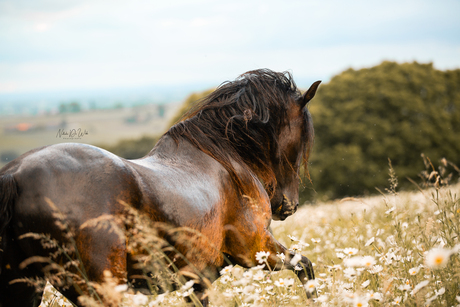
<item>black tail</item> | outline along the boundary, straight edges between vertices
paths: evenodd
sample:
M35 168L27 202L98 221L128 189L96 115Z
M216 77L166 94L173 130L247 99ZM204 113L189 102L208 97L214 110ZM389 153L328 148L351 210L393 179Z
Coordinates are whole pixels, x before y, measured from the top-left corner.
M11 220L13 213L13 207L14 203L17 198L18 194L16 182L12 174L5 174L0 177L0 238Z

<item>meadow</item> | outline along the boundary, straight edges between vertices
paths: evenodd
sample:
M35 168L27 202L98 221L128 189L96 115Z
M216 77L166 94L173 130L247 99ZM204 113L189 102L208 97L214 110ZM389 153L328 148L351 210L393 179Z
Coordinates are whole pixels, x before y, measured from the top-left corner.
M258 255L259 265L247 270L237 266L226 266L220 271L221 276L208 291L210 306L418 306L460 306L460 183L446 186L437 172L427 173L427 178L432 186L413 192L399 192L397 178L390 166L389 187L381 195L363 198L350 198L301 207L299 211L285 221L272 223L272 230L277 239L292 250L309 258L314 264L316 279L302 285L293 272L285 270L276 272L267 266L266 257L273 256L260 251ZM193 280L179 282L179 289L152 296L132 292L126 285L118 285L107 275L107 282L96 286L97 292L112 299L103 302L96 297L87 297L84 302L88 306L201 306L193 292ZM72 306L48 284L41 307ZM306 291L311 293L311 298L307 298ZM275 255L283 260L283 255Z

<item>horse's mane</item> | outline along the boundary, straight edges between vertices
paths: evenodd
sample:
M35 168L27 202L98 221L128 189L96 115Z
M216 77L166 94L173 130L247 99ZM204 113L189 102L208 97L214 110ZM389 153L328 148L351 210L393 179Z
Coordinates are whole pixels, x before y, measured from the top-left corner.
M281 127L288 123L288 113L289 103L294 99L300 99L301 95L294 82L289 72L278 73L267 69L262 69L247 72L240 76L234 81L227 81L220 85L216 90L196 104L193 108L182 117L181 121L170 128L166 135L171 136L177 143L181 138L189 141L200 150L211 156L223 165L242 191L246 190L245 186L237 174L231 160L239 164L247 171L251 169L263 180L266 185L273 185L276 181L275 175L268 161L272 161L279 150L277 142ZM306 140L304 146L304 161L306 161L312 144L313 134L313 128L308 110L304 109L304 115L307 122Z

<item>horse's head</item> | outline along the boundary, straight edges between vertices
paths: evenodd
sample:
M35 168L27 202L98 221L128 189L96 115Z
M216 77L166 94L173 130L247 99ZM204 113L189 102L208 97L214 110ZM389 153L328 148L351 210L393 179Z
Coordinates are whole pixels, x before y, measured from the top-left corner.
M293 97L289 105L287 112L287 123L281 128L278 139L278 147L274 159L272 159L272 167L276 180L271 186L267 187L268 192L271 197L272 218L275 220L283 220L297 211L299 203L299 188L300 178L299 173L302 162L307 163L310 150L313 143L314 132L311 117L306 105L313 98L321 81L316 81L305 94L299 97Z
M313 126L306 104L313 98L320 82L315 82L304 95L300 94L289 72L278 73L267 69L260 69L245 73L234 81L224 82L212 93L205 98L183 117L183 121L172 127L167 133L177 141L183 137L199 149L216 159L228 172L242 195L253 196L260 192L259 183L249 184L256 177L263 181L270 199L273 219L284 219L296 211L299 200L299 169L302 161L306 163L313 140Z

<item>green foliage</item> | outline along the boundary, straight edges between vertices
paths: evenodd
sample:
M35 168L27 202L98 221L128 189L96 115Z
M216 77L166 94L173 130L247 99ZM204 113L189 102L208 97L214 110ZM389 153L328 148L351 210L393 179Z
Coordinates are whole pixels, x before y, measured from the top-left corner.
M349 69L336 76L327 84L321 85L310 109L314 122L316 138L311 158L310 172L314 188L322 197L335 198L350 195L360 195L375 191L375 187L382 188L387 182L386 166L389 157L400 178L415 178L423 166L423 161L419 156L423 153L433 161L437 161L444 157L455 164L459 164L460 143L458 137L460 129L460 70L440 71L433 68L432 64L384 62L375 67L358 70ZM302 193L312 194L308 189ZM403 185L407 180L400 180Z

